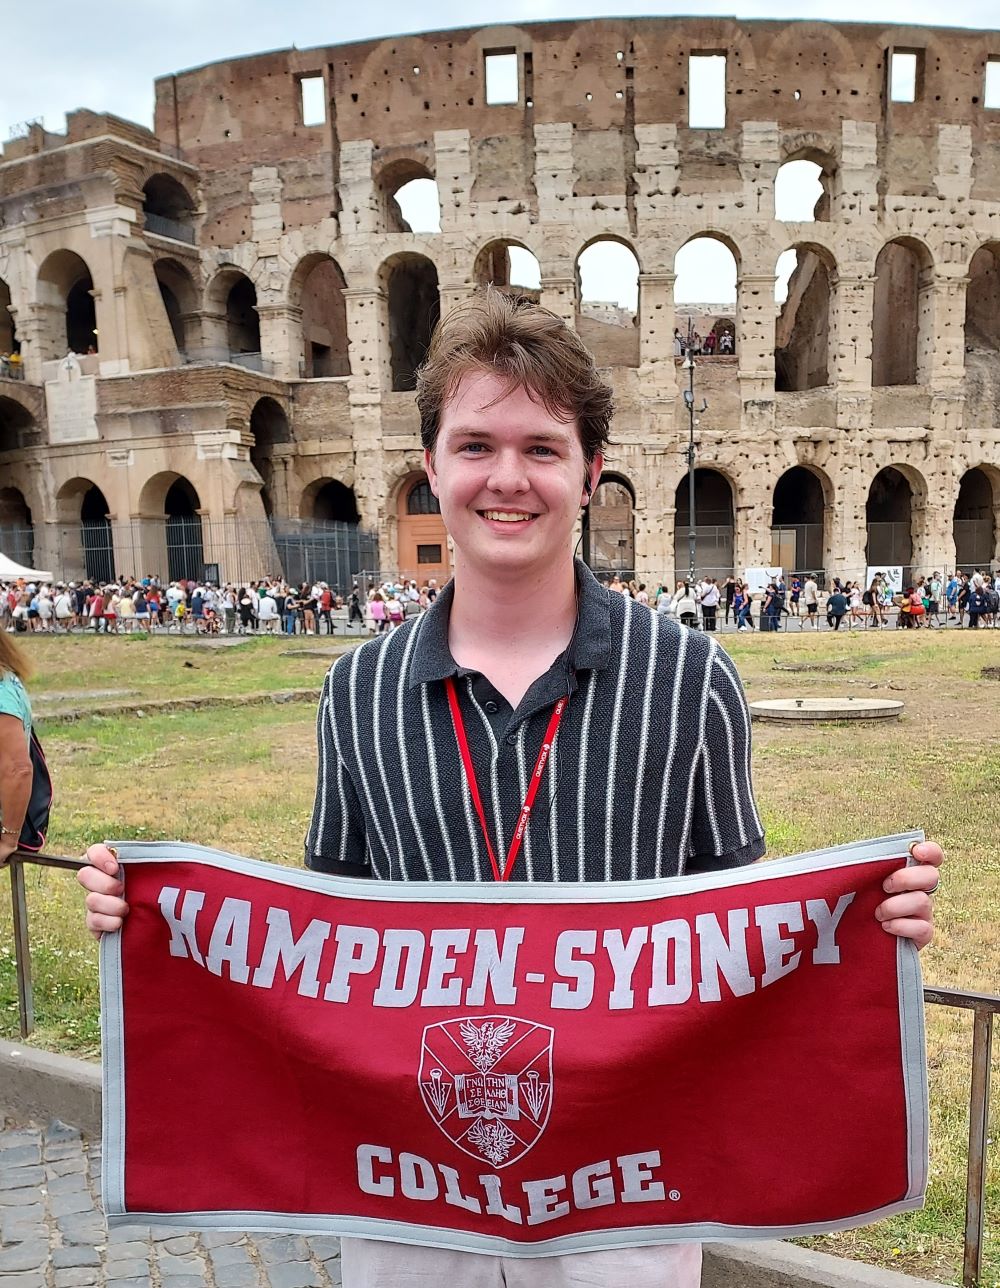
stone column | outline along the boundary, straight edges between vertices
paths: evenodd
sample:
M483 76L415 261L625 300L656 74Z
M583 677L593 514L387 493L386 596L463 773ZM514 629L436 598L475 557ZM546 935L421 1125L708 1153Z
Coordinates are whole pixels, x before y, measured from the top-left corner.
M966 298L970 278L966 276L952 277L938 276L932 285L932 313L934 325L931 335L932 346L929 357L930 383L936 390L945 386L961 387L965 373L965 332Z
M755 435L769 432L774 427L774 344L776 305L774 299L774 273L753 275L745 274L739 279L737 289L737 345L738 373L744 428L750 428Z
M830 524L831 547L827 561L827 584L831 585L834 575L845 579L864 578L866 566L867 523L866 516L868 485L866 480L853 480L851 471L842 467L842 462L830 463L829 470L834 482L834 494Z
M911 505L912 570L914 576L927 575L934 571L944 575L954 567L956 555L953 531L954 503L949 489L942 486L939 477L927 479L929 495L925 500L914 496Z
M295 380L305 376L305 358L303 346L302 319L303 309L283 303L266 303L258 301L256 308L260 323L261 353L270 367L270 373L284 380Z
M63 355L50 351L46 346L47 337L57 333L55 328L61 324L64 330L63 312L54 305L36 303L23 306L17 312L15 323L17 337L20 341L24 376L27 382L42 383L42 363Z
M576 314L576 299L577 289L575 276L543 276L541 280L540 304L545 308L558 315L571 327L575 328Z
M673 339L675 320L673 293L676 276L673 272L639 274L640 358L639 377L644 393L650 396L676 396L677 386Z
M350 347L352 376L360 379L364 386L375 391L391 386L389 371L390 353L389 347L387 297L382 291L375 287L345 288L343 292L347 316L347 327Z
M829 357L830 378L836 390L838 426L850 430L868 430L871 424L872 376L872 327L875 275L865 273L854 275L848 271L833 275L831 282L830 352Z
M435 131L434 137L435 155L435 173L438 189L442 232L455 232L464 226L469 216L474 178L472 170L470 134L468 130Z
M439 281L439 296L441 317L445 317L453 308L469 299L472 293L465 281L443 281Z

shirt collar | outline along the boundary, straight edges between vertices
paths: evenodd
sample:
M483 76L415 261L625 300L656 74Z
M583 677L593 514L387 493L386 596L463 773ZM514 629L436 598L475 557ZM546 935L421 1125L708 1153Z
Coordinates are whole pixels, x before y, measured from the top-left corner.
M604 670L611 662L611 592L599 582L587 566L581 560L574 560L577 587L578 611L574 633L564 657L570 671ZM448 629L455 585L452 580L440 592L419 623L418 635L413 647L408 688L466 673L453 659L448 643Z

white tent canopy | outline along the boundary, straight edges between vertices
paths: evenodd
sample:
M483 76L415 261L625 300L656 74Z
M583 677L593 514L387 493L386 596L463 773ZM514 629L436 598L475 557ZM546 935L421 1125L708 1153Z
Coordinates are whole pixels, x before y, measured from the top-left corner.
M27 568L17 563L0 553L0 580L9 581L20 579L24 579L43 582L52 580L52 572Z

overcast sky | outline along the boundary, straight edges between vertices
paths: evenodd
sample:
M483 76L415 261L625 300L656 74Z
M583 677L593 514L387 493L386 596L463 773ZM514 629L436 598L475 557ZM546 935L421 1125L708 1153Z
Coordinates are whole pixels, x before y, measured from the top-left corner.
M212 61L294 45L303 48L373 38L405 32L474 25L616 15L672 15L696 10L698 14L742 17L909 23L987 28L1000 26L1000 13L995 0L955 0L942 11L938 0L744 0L702 0L686 6L635 0L426 0L419 6L397 0L380 0L367 4L318 4L313 0L172 0L154 5L145 0L103 0L92 7L65 0L38 0L15 5L16 19L4 22L3 71L0 80L0 141L22 123L41 118L49 130L63 131L65 113L81 106L114 113L151 127L155 77ZM720 302L721 277L699 297Z

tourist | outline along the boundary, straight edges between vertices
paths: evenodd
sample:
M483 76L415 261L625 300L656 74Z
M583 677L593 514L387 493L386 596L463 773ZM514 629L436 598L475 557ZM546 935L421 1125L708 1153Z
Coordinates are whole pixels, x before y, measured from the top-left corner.
M257 607L258 623L263 632L269 634L274 634L279 620L279 615L276 601L269 589L265 587L263 594L259 597Z
M744 632L752 631L755 629L752 616L753 597L749 586L747 582L740 582L737 587L737 591L733 601L736 612L737 630Z
M988 611L988 601L986 593L985 580L983 586L978 586L973 582L970 589L966 606L969 618L969 629L978 629L981 621Z
M369 602L369 614L374 633L380 634L389 630L389 623L385 600L381 591L376 589Z
M843 619L849 609L849 599L838 579L835 579L833 590L827 598L826 607L826 615L828 626L835 630L839 630Z
M802 581L799 575L793 574L790 584L789 603L789 611L790 615L798 619L800 616L800 601L802 590Z
M784 596L777 581L770 581L766 588L760 614L760 628L762 632L773 632L779 630L781 618L785 610Z
M711 577L706 580L700 599L703 629L709 632L714 632L716 628L717 611L720 600L720 592L716 579Z
M863 593L860 582L848 582L845 588L849 604L849 631L857 625L859 629L865 627L867 623L867 610L863 600Z
M696 628L698 623L698 606L697 601L688 582L680 583L673 605L673 614L681 624L689 628Z
M0 633L0 868L16 850L31 796L33 773L30 751L32 720L31 706L25 685L31 671L27 660L12 640Z
M802 596L805 603L807 614L807 620L812 630L818 630L819 589L817 581L813 573L809 573L803 586Z
M426 470L455 550L455 577L424 618L352 652L330 668L318 722L320 772L305 859L317 872L380 880L485 881L509 868L515 881L529 879L520 840L496 857L484 811L477 831L468 785L488 772L492 785L491 820L523 818L535 845L531 880L638 879L740 867L760 857L765 846L749 775L750 717L734 665L711 636L687 633L608 592L570 552L580 510L600 477L613 397L581 341L557 316L499 291L454 310L439 324L417 384ZM344 1288L406 1288L415 1283L467 1285L505 1281L503 1262L477 1254L358 1238L341 1239ZM537 1283L616 1288L624 1281L696 1288L701 1276L701 1246L694 1242L566 1255L536 1266ZM932 938L931 889L937 889L940 848L925 844L913 865L897 871L877 914L884 929L924 945ZM118 930L128 912L114 854L103 845L91 845L79 879L87 893L87 925L94 934ZM539 820L523 813L524 746L536 753L553 718L559 718L544 790L551 804ZM657 711L660 733L631 772L623 767L650 710ZM398 808L409 782L430 780L439 808L423 811ZM544 434L552 456L540 457L527 451ZM385 710L393 713L390 736L379 737ZM656 630L658 666L649 667L652 631ZM491 511L520 516L502 521L486 517ZM713 804L712 783L726 787ZM468 744L468 771L458 749Z

